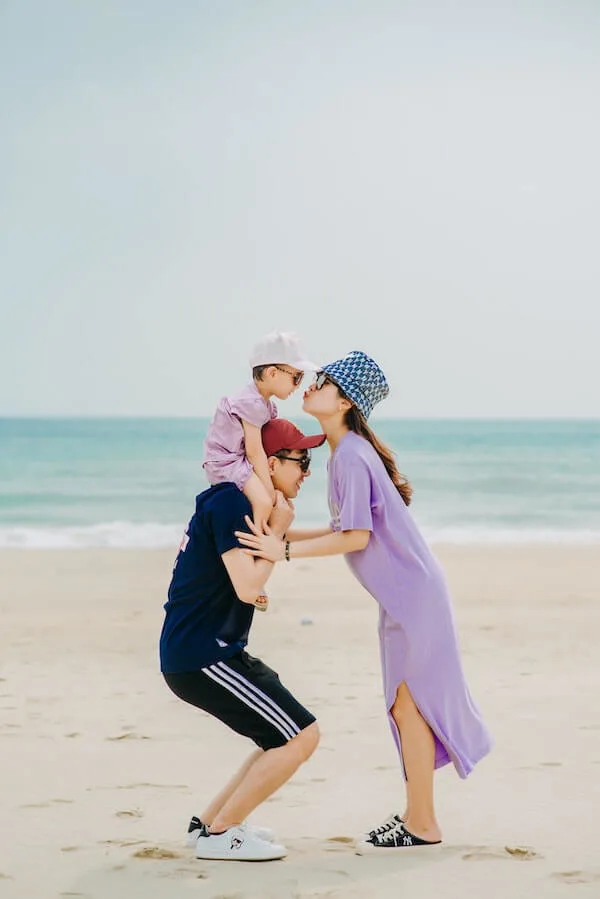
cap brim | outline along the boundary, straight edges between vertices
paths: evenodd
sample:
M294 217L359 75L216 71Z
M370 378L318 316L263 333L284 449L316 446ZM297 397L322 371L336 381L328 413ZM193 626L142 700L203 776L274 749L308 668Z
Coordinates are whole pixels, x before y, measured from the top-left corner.
M310 371L314 372L322 370L320 366L308 360L301 360L301 361L293 363L294 367L300 370L305 371Z
M303 436L299 441L294 441L293 445L288 446L287 449L294 450L310 449L322 446L326 439L326 434L318 434L320 435Z

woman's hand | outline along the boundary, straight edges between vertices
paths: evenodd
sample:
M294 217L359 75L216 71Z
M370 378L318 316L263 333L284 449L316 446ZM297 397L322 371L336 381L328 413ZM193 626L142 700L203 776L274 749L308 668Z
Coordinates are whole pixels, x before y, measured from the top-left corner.
M244 551L249 555L262 558L273 563L283 560L285 555L285 544L283 540L276 536L268 525L265 525L265 533L262 533L254 524L252 520L249 516L245 516L245 521L251 533L235 531L235 535L241 545L247 547Z

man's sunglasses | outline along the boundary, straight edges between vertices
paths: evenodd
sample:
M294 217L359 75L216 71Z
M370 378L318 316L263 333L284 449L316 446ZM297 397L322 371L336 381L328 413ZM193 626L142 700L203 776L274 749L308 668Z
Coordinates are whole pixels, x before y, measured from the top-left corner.
M311 456L309 451L306 451L306 454L301 458L296 458L281 452L274 454L277 459L291 461L296 463L300 466L302 473L306 474L309 470L311 462Z
M278 364L274 364L275 368L289 375L292 379L294 386L299 386L302 381L304 376L304 372L300 371L294 372Z

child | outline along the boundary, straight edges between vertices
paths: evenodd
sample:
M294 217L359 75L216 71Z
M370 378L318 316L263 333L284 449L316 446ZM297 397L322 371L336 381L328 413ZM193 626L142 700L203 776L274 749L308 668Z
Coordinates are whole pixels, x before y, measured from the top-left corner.
M287 399L301 383L304 371L318 371L318 366L305 359L296 336L286 332L272 332L255 346L250 362L253 378L252 383L232 396L221 398L207 434L203 467L211 485L226 482L234 483L251 502L254 523L261 529L269 517L275 500L275 495L261 438L261 428L271 419L277 417L277 408L271 398Z

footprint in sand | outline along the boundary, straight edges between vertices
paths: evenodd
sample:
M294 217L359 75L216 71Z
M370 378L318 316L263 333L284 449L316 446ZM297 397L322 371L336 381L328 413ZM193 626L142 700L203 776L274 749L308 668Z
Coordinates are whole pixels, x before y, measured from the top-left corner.
M144 812L138 808L128 809L118 811L114 814L118 817L125 818L129 817L134 818L140 818L144 816Z
M124 733L116 736L104 738L108 741L138 740L147 740L152 739L146 735L138 734L132 731L128 731Z
M512 858L516 860L527 861L544 857L530 847L491 847L481 846L472 848L460 857L462 860L473 861L506 860Z
M553 872L550 876L554 879L567 884L587 883L600 882L600 870L592 871L572 870L574 871L557 872Z
M118 785L114 787L85 788L88 790L97 789L122 789L126 790L143 788L164 789L188 789L188 785L176 784L164 784L145 782L136 783L125 785Z
M145 840L131 840L109 839L105 839L98 842L102 845L117 845L121 847L128 847L143 844Z
M156 846L142 848L131 854L135 858L152 859L175 859L184 857L180 854L171 850Z

